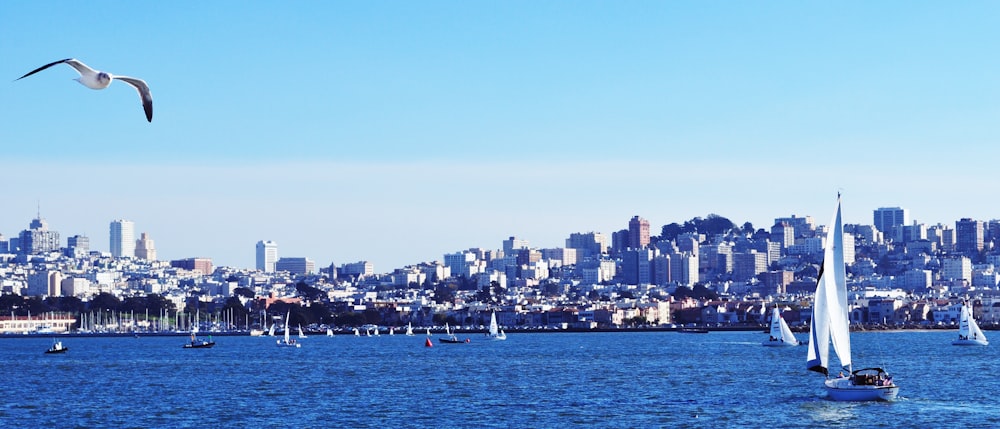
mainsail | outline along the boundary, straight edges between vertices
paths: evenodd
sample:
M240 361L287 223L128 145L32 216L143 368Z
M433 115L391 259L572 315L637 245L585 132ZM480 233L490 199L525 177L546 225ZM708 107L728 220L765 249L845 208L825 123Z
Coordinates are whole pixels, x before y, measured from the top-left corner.
M828 359L829 347L831 340L842 367L851 368L851 356L847 310L846 272L843 248L843 229L839 194L837 209L830 226L824 247L824 257L819 273L812 311L812 319L810 325L810 343L807 358L807 368L828 375Z

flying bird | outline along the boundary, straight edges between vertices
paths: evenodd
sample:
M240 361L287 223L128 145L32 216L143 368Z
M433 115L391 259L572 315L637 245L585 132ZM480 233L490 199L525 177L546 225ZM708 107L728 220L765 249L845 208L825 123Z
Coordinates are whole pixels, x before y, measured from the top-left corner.
M81 76L74 80L91 89L98 90L106 88L111 84L112 80L119 80L124 82L135 88L140 96L147 121L151 122L153 113L152 98L149 88L145 81L135 78L124 76L116 76L109 73L92 69L83 63L73 58L69 58L50 63L40 67L22 76L15 80L19 80L39 72L55 65L64 63L74 68Z

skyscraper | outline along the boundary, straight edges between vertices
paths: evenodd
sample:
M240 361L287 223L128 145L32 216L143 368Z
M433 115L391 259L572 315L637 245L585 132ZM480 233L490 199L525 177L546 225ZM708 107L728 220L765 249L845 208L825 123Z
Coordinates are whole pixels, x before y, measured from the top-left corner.
M967 218L963 218L956 222L955 234L956 236L956 250L959 252L970 253L977 253L983 249L984 241L984 222Z
M275 272L275 265L278 259L278 250L276 242L268 240L261 240L256 245L256 269L268 273Z
M120 219L110 222L110 251L113 257L135 257L135 249L134 222Z
M23 254L40 254L59 250L59 233L56 231L50 231L46 221L39 216L32 220L28 230L23 230L19 235L19 252Z
M629 222L628 237L628 247L636 249L646 248L650 242L650 225L648 220L635 215Z
M891 208L880 208L875 210L873 216L873 224L878 231L885 232L889 232L892 227L907 225L909 222L909 210L897 207L893 207Z

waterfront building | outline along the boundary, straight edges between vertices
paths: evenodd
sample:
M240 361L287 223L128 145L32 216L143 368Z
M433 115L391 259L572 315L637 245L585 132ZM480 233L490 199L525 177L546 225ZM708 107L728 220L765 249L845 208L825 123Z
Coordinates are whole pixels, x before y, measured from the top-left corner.
M256 243L256 269L268 273L275 272L276 269L275 264L278 259L278 247L276 242L268 240L262 240Z
M140 239L136 240L135 253L136 258L149 261L155 261L157 257L153 239L148 237L147 233L143 232Z
M119 219L111 222L109 227L110 249L111 255L116 258L131 257L135 257L135 241L134 222L127 220Z

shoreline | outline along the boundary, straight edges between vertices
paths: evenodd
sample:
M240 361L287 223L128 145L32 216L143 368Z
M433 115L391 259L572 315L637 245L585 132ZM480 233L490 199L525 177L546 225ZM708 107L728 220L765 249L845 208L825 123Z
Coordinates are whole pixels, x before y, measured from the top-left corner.
M707 327L703 326L677 327L660 327L587 328L548 328L540 327L534 328L508 329L507 334L526 333L624 333L647 332L704 333L719 332L759 332L765 335L768 331L768 326L729 326ZM56 333L24 333L20 334L8 333L0 334L0 339L11 338L68 338L91 337L123 338L132 337L136 338L149 337L189 337L191 332L98 332L94 333L80 332ZM957 326L896 326L872 325L851 325L851 332L889 331L939 331L958 330ZM199 337L216 336L220 337L241 336L251 336L248 331L204 331L195 334ZM459 329L452 330L456 334L486 334L486 329ZM334 336L355 336L352 330L334 331ZM326 333L318 331L314 332L306 331L308 337L327 337ZM808 329L797 327L792 329L794 333L801 334L808 333ZM443 334L443 330L433 329L431 334ZM997 326L983 327L983 330L996 330ZM424 332L414 335L414 337L425 336ZM406 336L401 333L396 336Z

